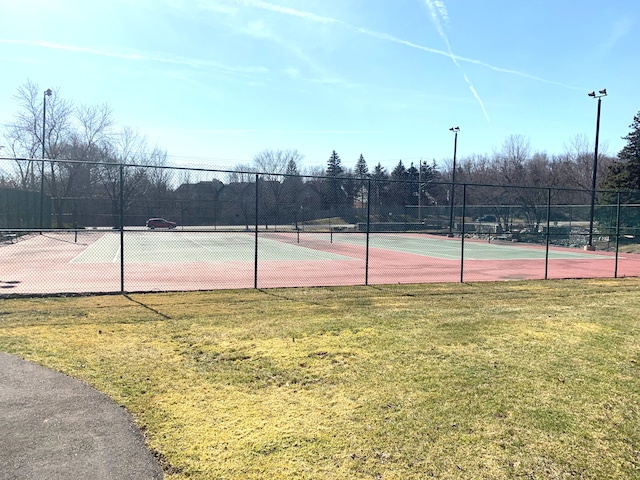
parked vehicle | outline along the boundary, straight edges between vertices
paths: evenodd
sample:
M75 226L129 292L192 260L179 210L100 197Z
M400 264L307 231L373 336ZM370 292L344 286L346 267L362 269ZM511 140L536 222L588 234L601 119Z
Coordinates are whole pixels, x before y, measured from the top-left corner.
M171 221L166 220L162 218L152 218L147 220L146 225L149 229L161 228L165 228L172 229L176 227L176 223Z

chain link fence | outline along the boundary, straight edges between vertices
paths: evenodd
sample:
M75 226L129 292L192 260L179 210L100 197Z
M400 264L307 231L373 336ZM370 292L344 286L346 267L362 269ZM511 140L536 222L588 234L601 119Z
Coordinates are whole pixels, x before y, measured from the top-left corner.
M4 266L0 288L6 294L158 291L439 282L633 276L640 276L640 192L619 192L499 185L455 184L411 179L304 176L241 171L110 164L70 161L4 159L0 168L0 251Z

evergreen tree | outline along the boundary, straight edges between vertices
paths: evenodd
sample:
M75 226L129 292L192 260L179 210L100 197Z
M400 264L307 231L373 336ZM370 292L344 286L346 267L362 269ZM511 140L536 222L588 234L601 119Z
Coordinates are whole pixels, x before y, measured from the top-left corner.
M359 180L356 184L356 194L355 196L359 199L359 203L362 210L364 212L365 205L368 192L367 187L368 167L364 158L362 154L361 154L356 163L354 175Z
M423 183L429 183L435 181L437 173L437 168L434 160L432 164L430 165L425 162L423 164L421 161L421 172L420 176Z
M381 212L381 206L388 202L389 181L389 176L385 168L379 162L375 167L370 177L371 179L371 196L372 212L379 216Z
M288 217L286 221L293 221L297 230L298 227L298 222L301 218L303 208L301 195L304 188L302 177L299 176L297 165L294 159L290 159L287 165L283 185L283 191L284 209Z
M374 171L371 175L371 179L377 181L382 182L388 179L388 174L385 167L382 166L380 162L374 167Z
M355 171L356 177L362 179L362 178L366 178L368 174L368 167L366 162L362 154L361 154L357 162L355 167Z
M344 170L341 164L341 160L339 156L334 149L328 161L326 172L326 175L330 177L339 177L344 171Z
M287 175L299 175L297 165L294 159L290 159L287 165L285 173Z
M410 168L406 171L407 180L414 182L417 182L419 179L419 172L418 170L414 165L412 161Z
M401 181L405 180L406 174L406 168L403 163L400 159L398 163L391 173L391 179L397 181Z
M341 176L345 172L341 164L341 159L334 149L327 163L326 176L330 177L326 182L325 197L328 208L332 208L342 204L343 197L342 193L343 187Z
M403 205L412 204L411 197L412 189L411 180L411 175L417 175L417 169L412 165L408 170L403 163L401 159L391 173L391 178L393 181L390 186L392 203L396 205Z
M425 162L420 164L420 190L422 198L421 199L423 205L429 203L434 203L438 195L438 188L442 188L434 184L437 178L437 168L434 160L432 164L430 165Z
M618 160L614 162L610 169L610 173L604 185L606 189L621 190L636 190L640 189L640 112L634 116L633 122L630 126L631 130L629 134L623 138L628 142L618 154Z
M619 198L622 204L636 204L640 202L640 154L640 112L634 116L630 133L623 138L628 142L617 155L617 160L609 167L609 174L602 186L608 190L599 195L599 201L612 204L616 204ZM640 213L636 207L622 207L619 222L622 227L633 227L631 233L635 233L635 228L640 222ZM600 211L596 210L595 215L598 222L604 225L608 219L602 217ZM630 190L619 195L613 191Z

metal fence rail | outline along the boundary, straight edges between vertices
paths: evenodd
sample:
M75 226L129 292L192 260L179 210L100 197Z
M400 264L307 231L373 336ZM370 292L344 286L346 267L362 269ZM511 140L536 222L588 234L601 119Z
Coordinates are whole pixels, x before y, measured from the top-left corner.
M0 188L0 259L5 267L0 282L0 292L7 294L155 291L429 282L456 282L519 279L640 276L640 192L598 191L593 218L590 209L590 191L563 188L441 183L353 177L317 177L260 173L46 160L52 165L42 171L51 172L44 182L33 176L20 188ZM146 221L158 217L176 223L175 228L148 228ZM46 185L41 198L40 185Z

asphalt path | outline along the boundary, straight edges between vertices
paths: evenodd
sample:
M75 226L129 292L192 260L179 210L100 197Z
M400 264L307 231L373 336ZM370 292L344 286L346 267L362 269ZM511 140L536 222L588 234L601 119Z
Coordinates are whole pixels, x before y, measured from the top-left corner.
M154 480L163 478L162 470L146 446L144 438L125 409L117 405L107 396L97 391L87 384L70 377L0 352L0 480L87 480Z

